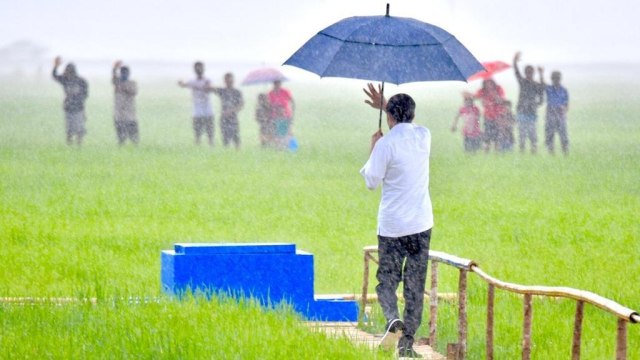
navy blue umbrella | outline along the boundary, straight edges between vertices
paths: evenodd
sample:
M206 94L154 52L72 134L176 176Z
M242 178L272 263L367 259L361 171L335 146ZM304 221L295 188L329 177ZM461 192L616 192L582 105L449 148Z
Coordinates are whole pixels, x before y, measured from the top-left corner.
M385 16L363 16L346 18L322 30L308 41L283 64L298 67L317 74L321 77L339 77L378 81L396 84L423 81L440 81L453 80L466 81L468 77L484 69L472 54L452 35L439 27L410 18L396 17L389 16L389 4Z

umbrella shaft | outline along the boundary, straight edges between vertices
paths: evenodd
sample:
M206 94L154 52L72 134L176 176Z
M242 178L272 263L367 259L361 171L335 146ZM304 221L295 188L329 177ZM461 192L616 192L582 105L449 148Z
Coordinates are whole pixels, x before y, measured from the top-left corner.
M379 130L381 130L382 117L384 98L384 80L382 83L380 95L380 103L379 122Z

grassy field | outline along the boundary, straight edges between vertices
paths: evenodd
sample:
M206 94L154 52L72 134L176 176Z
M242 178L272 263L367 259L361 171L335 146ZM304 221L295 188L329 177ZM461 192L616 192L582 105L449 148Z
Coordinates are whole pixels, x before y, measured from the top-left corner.
M196 299L179 303L160 296L160 250L171 249L174 242L291 242L315 255L315 288L317 293L359 293L362 280L362 246L375 244L375 222L379 193L366 190L358 171L367 158L369 138L377 126L377 112L364 106L361 89L365 82L329 80L287 84L293 91L297 104L295 131L301 147L296 153L260 149L253 113L256 95L268 87L242 88L247 104L241 115L241 151L222 148L218 129L215 149L193 146L189 93L173 85L173 81L141 80L138 104L142 144L118 148L111 118L112 92L107 82L91 81L86 142L82 148L65 146L61 106L62 90L50 80L21 82L3 81L0 87L0 240L3 244L0 296L63 297L95 297L106 300L95 306L0 306L0 358L50 357L55 358L283 358L388 358L389 354L371 352L306 331L289 311L265 312L248 302L240 305L222 300L209 303ZM464 155L460 136L448 130L461 99L459 93L478 84L419 84L387 87L388 93L409 92L418 101L418 122L432 129L431 189L436 221L431 248L476 260L486 272L506 281L528 284L569 286L594 292L639 310L637 281L640 277L640 229L637 219L640 207L640 119L640 85L632 80L594 82L566 80L572 96L569 125L571 148L570 157L513 153ZM537 359L570 358L574 302L534 299L533 357ZM519 358L522 315L521 299L499 291L496 300L496 358ZM583 342L583 359L614 358L616 318L586 306ZM471 274L469 302L469 359L483 359L486 285ZM444 305L439 318L440 350L456 339L456 307ZM640 326L629 325L629 359L640 359ZM443 268L441 291L456 291L457 271ZM130 297L162 297L160 302L135 304L118 299ZM505 78L508 96L514 100L517 94L511 78ZM376 308L373 317L382 324ZM424 325L419 336L428 334Z

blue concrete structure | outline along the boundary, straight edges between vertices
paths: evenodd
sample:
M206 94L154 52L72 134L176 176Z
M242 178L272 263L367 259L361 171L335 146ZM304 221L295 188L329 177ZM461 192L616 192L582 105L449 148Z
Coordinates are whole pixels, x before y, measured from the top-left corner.
M231 296L243 296L255 298L264 306L271 307L283 301L288 303L308 320L331 321L357 321L358 305L356 301L337 298L315 298L314 293L314 274L313 255L296 249L295 244L270 243L266 244L256 243L239 244L217 243L174 243L174 250L161 251L161 279L163 290L168 293L178 295L187 291L223 292Z

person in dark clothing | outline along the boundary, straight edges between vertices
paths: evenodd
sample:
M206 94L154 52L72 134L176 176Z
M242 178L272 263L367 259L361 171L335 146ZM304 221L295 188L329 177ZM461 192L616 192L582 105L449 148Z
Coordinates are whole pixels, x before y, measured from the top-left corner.
M534 67L530 65L525 66L525 76L523 77L520 72L518 67L518 63L522 54L518 52L514 55L513 64L514 71L520 87L519 97L517 105L517 118L519 134L519 145L521 153L525 151L526 144L526 140L529 139L532 153L535 154L537 151L537 132L536 128L537 114L537 109L543 102L543 90L542 79L540 83L533 81Z
M569 94L567 90L561 83L562 74L558 71L553 71L551 74L552 85L548 85L544 83L543 74L544 70L541 66L539 70L542 81L544 85L547 98L547 107L545 123L545 143L550 154L554 154L554 136L557 131L559 136L562 149L564 155L568 155L569 147L569 142L567 130L567 114L569 106Z
M260 129L260 141L262 147L266 147L272 145L275 131L273 122L270 115L271 114L271 110L267 94L266 93L262 93L258 95L258 100L256 106L256 121L258 122Z
M234 88L234 78L232 73L226 73L224 76L225 87L221 88L210 87L208 90L219 96L222 104L222 112L220 125L223 138L223 142L224 146L228 146L232 141L235 145L236 149L240 147L239 128L238 113L244 105L242 94L238 89Z
M86 120L85 111L85 103L88 96L88 83L82 78L77 75L76 68L73 63L68 63L62 75L58 75L58 68L62 62L61 56L59 56L54 59L54 64L52 73L53 79L62 85L65 93L63 108L65 112L66 134L66 140L68 145L72 145L74 136L77 144L81 145L83 138L86 133L85 124Z

